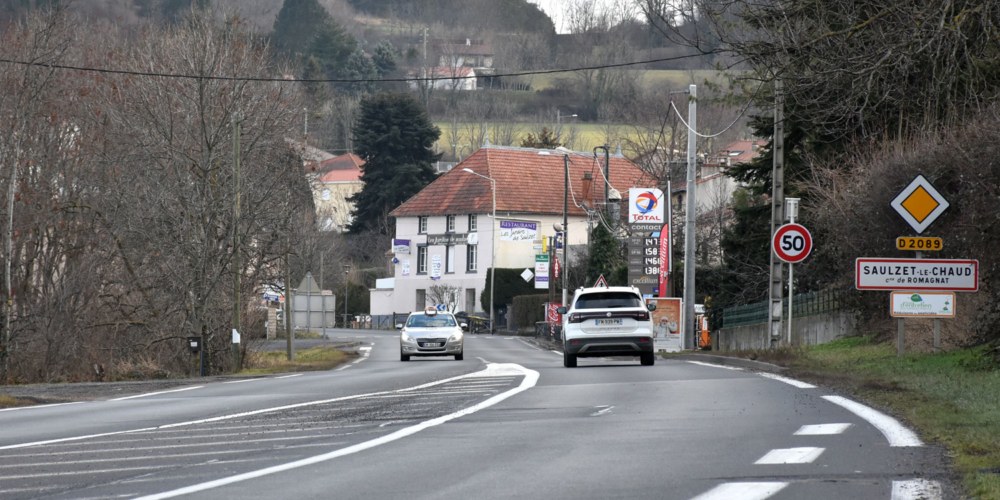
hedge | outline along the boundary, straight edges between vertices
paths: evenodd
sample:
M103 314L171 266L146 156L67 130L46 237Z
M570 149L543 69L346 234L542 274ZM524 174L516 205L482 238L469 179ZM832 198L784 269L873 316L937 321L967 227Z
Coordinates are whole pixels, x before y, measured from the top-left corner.
M545 321L545 314L544 305L548 300L548 294L542 295L524 295L513 297L513 314L510 320L512 328L524 328L533 327L536 322Z
M520 274L524 272L524 268L496 268L496 299L494 304L497 308L507 304L512 304L514 297L536 293L533 281L525 281ZM486 268L486 281L485 286L480 298L483 311L490 312L491 269Z

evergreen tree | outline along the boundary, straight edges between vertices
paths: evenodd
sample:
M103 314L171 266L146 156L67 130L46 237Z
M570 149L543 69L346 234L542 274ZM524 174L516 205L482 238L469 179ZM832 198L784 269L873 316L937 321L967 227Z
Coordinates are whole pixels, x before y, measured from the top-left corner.
M331 97L328 83L324 82L307 82L304 84L307 95L314 105L318 107L327 102ZM307 80L320 80L325 79L328 75L323 71L323 66L316 57L311 56L305 59L302 72L302 79Z
M441 156L434 153L432 147L440 135L440 130L432 124L426 111L417 100L408 94L398 93L379 93L363 99L354 129L354 151L367 162L363 169L363 189L349 200L355 204L354 218L350 230L355 233L367 230L375 231L383 234L391 234L393 229L389 224L388 213L417 193L438 176L431 165Z
M353 37L345 31L336 21L331 18L318 25L315 32L312 36L306 49L306 57L314 58L320 63L323 73L329 78L337 78L343 74L343 68L357 43Z
M354 95L370 94L377 91L379 75L378 69L372 59L365 55L359 44L347 60L344 72L343 77L354 80L370 80L368 81L357 81L346 83L343 86L346 90Z
M537 139L533 134L529 134L521 140L521 147L543 149L554 149L561 146L554 134L554 132L549 130L547 127L543 127Z
M372 59L376 67L380 77L385 78L391 75L397 69L396 60L396 48L388 41L383 39L376 47Z
M272 38L277 48L290 54L295 53L304 53L307 49L310 41L325 23L332 21L328 12L319 4L318 0L285 0L274 22Z
M590 239L591 243L588 264L588 282L594 283L600 276L604 275L610 286L625 286L627 278L627 267L622 255L623 243L606 229L602 223L598 223L591 232ZM604 219L610 219L606 215Z

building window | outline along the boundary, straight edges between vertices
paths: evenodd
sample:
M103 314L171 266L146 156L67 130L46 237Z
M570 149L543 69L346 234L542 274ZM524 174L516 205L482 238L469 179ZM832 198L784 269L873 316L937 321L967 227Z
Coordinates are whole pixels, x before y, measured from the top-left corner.
M414 292L416 292L416 306L415 311L423 311L426 306L426 289L418 289Z
M469 217L469 232L477 232L478 229L477 216L476 214L470 214Z
M467 288L466 291L466 311L471 313L476 311L475 300L476 296L474 288Z
M427 232L427 217L425 216L422 216L418 217L418 233L421 234L426 234Z
M447 226L446 232L455 232L456 216L454 215L448 215L447 217L446 215L447 224L446 228Z
M477 263L478 245L467 245L467 272L477 272Z
M446 247L446 267L445 272L450 274L455 272L455 246L451 245Z
M419 246L417 252L417 274L427 274L427 246Z
M331 197L331 193L329 189L324 189L322 192L321 197L323 201L329 201Z

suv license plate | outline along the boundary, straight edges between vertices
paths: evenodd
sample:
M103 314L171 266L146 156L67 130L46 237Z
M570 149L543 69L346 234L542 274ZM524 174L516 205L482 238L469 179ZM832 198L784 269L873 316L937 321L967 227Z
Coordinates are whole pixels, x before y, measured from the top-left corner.
M441 344L439 343L425 343L424 342L423 347L441 347Z
M613 319L599 319L595 320L597 326L620 326L623 324L622 319L618 318Z

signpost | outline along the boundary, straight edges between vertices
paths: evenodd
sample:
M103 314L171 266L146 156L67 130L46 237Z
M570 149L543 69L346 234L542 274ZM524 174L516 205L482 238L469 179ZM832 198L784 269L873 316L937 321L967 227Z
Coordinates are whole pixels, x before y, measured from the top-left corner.
M812 248L812 240L811 235L805 227L794 222L798 209L798 198L786 198L787 206L786 213L790 222L781 226L775 231L772 242L772 248L775 255L789 264L788 301L788 316L787 343L791 346L792 340L793 306L793 264L800 262L808 256Z
M932 259L918 259L902 258L896 259L874 258L857 258L856 263L856 289L861 290L880 290L893 291L902 290L925 291L956 291L973 292L978 291L978 260Z
M601 288L608 288L608 285L606 280L603 275L600 275L594 286L594 287Z
M535 289L549 289L549 255L543 254L535 255Z
M930 226L951 204L940 194L928 180L920 174L892 200L891 205L916 232L920 234Z
M943 243L941 238L933 237L898 237L896 240L896 247L898 250L927 251L939 251L943 249Z
M955 314L955 293L947 292L922 292L918 293L904 292L892 292L890 312L892 317L914 317L953 318ZM936 338L935 345L940 341Z

